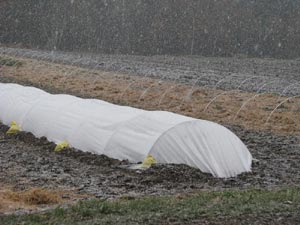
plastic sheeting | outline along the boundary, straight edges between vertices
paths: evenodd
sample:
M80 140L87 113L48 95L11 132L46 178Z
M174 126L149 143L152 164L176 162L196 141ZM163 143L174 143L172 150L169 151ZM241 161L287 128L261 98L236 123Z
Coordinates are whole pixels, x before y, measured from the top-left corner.
M39 89L15 84L0 84L0 120L8 126L12 121L16 121L22 130L33 133L37 137L45 137L50 141L57 143L68 141L72 147L97 154L104 154L110 157L122 160L126 159L134 163L141 162L150 154L160 163L167 163L186 164L218 177L231 177L251 170L252 157L247 148L238 137L226 128L213 122L196 119L168 112L158 111L147 111L139 109L111 104L104 101L93 99L83 99L68 95L53 95Z

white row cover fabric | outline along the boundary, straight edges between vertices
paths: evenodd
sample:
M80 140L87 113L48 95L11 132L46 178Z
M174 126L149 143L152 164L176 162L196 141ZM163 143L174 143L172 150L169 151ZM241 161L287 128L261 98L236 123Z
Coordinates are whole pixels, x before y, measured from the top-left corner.
M158 111L147 111L139 109L111 104L104 101L93 99L83 99L65 94L53 95L33 87L26 87L16 84L0 84L0 120L8 126L14 120L21 126L22 130L33 133L37 137L44 137L57 144L63 141L68 141L72 147L97 154L104 154L110 157L122 160L126 159L134 163L141 162L150 154L160 163L186 164L198 168L203 172L210 173L217 177L231 177L251 170L252 157L247 148L238 137L226 128L213 122L196 119L168 112Z

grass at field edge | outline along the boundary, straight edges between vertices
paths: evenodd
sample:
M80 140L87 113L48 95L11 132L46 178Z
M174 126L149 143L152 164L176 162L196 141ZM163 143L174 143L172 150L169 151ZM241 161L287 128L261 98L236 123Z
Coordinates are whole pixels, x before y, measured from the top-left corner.
M300 210L300 188L286 188L284 189L270 191L268 190L257 190L253 189L244 191L240 190L228 190L220 192L202 191L194 195L189 196L159 197L148 197L130 200L126 198L110 201L97 200L83 201L67 209L57 208L45 213L17 216L13 215L0 217L0 225L22 224L26 225L47 224L73 224L155 224L167 223L174 221L184 223L205 218L207 220L214 220L217 218L231 218L250 215L252 216L264 214L275 215L297 215Z

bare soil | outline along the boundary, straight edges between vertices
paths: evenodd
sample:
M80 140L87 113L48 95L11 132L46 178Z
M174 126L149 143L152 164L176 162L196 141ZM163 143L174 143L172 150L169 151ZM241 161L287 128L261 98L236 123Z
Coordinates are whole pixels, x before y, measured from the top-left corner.
M156 78L164 80L170 80L191 85L196 84L203 87L215 87L227 90L239 89L244 91L253 92L265 92L281 94L284 93L290 95L300 95L299 91L300 79L298 75L300 71L300 59L289 60L265 58L251 58L243 56L231 57L212 57L190 56L173 56L163 55L145 56L123 55L115 54L111 55L107 54L95 54L80 52L70 52L52 51L15 48L8 48L4 46L0 48L0 54L29 58L68 65L72 65L95 70L118 72L123 74L136 75L141 77Z

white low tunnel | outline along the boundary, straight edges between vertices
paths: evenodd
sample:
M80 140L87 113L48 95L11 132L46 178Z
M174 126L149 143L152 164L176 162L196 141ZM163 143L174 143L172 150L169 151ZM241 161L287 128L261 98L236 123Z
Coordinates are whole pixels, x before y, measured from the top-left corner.
M149 153L160 163L167 163L186 164L198 168L204 172L210 173L217 177L231 177L251 170L252 157L247 148L238 137L226 128L213 122L191 118L168 112L158 111L147 111L139 109L111 104L104 101L93 99L83 99L68 95L53 95L33 87L26 87L16 84L0 84L0 119L5 125L9 125L12 121L16 121L24 131L31 132L37 137L45 137L50 141L57 143L68 141L72 147L85 151L106 155L110 157L122 160L126 159L134 163L143 161Z

